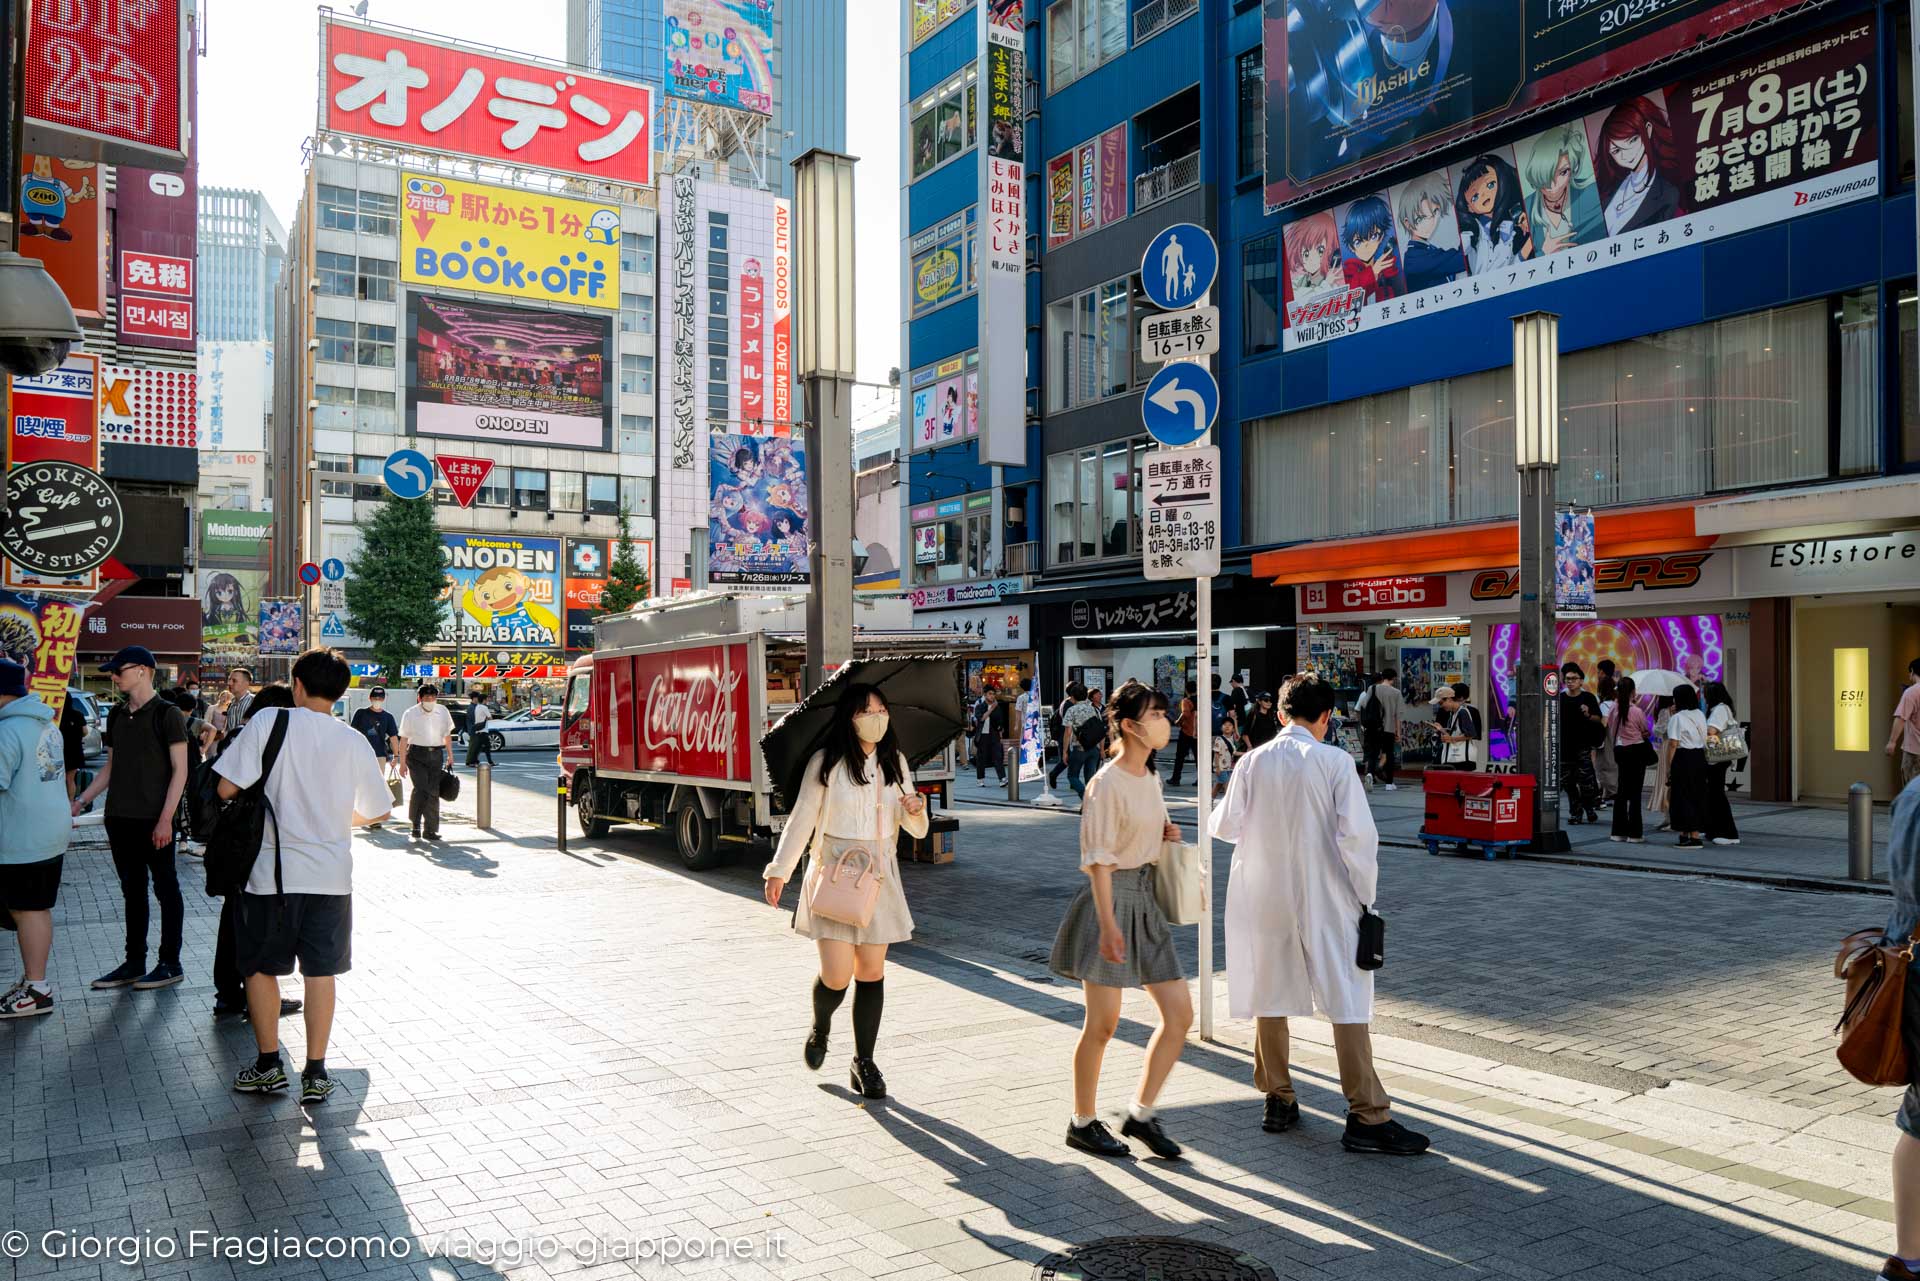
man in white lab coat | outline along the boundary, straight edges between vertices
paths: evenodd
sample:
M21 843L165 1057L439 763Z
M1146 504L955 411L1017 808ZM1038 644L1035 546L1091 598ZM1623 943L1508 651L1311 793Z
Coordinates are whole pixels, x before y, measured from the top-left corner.
M1286 726L1275 738L1245 755L1234 769L1224 802L1212 815L1212 836L1236 845L1227 894L1225 925L1231 1016L1257 1019L1255 1083L1266 1095L1263 1129L1277 1134L1298 1123L1300 1112L1288 1066L1288 1019L1319 1011L1331 1022L1341 1084L1349 1109L1342 1144L1349 1151L1411 1155L1426 1151L1430 1140L1390 1119L1389 1099L1373 1067L1370 1034L1374 977L1356 965L1360 911L1373 903L1377 882L1377 832L1364 790L1347 752L1325 742L1336 691L1309 674L1288 681L1279 696Z

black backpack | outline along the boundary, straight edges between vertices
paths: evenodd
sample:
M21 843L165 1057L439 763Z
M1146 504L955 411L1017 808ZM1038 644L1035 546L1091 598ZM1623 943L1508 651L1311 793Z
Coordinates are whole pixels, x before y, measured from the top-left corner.
M1372 732L1380 732L1385 728L1384 717L1384 707L1376 689L1368 690L1365 702L1360 709L1359 718L1363 729Z
M277 715L264 749L260 779L229 800L217 799L217 780L209 762L201 781L215 797L208 803L205 861L208 894L223 897L243 889L261 852L267 818L273 811L265 790L286 735L291 714L285 709L274 709ZM281 876L278 825L276 816L276 891L280 892Z
M1075 731L1076 738L1080 747L1088 751L1097 751L1104 746L1107 735L1107 728L1104 716L1097 712L1082 721Z

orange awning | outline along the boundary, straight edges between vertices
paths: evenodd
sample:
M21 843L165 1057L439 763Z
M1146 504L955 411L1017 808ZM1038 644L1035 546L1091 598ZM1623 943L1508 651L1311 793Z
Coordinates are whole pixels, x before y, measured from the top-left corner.
M1323 541L1259 553L1252 558L1252 577L1267 579L1277 586L1319 582L1514 567L1518 562L1518 521L1499 521L1408 533ZM1692 504L1598 513L1595 520L1596 556L1605 559L1641 554L1702 550L1714 546L1715 537L1696 535Z

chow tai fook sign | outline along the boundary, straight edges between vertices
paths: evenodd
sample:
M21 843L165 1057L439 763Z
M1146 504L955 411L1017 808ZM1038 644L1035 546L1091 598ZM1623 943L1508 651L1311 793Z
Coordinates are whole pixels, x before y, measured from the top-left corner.
M31 0L21 7L28 15L26 56L21 75L27 149L116 164L143 165L177 172L186 162L190 142L188 74L191 26L185 0Z
M654 92L645 85L604 77L567 65L517 57L508 60L459 44L339 20L321 13L322 81L318 126L324 131L353 136L407 151L456 153L483 162L559 172L631 187L651 186Z
M635 767L640 771L685 775L742 783L752 781L751 752L755 741L751 731L748 680L762 678L752 665L752 644L742 642L722 645L699 646L637 655L633 658L631 700L635 715Z
M1493 298L1524 310L1526 291L1875 196L1879 191L1879 68L1874 18L1869 14L1638 94L1603 99L1582 116L1561 120L1423 172L1403 173L1393 182L1347 191L1344 202L1295 216L1283 230L1284 348L1292 351ZM1702 22L1729 10L1765 10L1767 0L1705 9ZM1457 62L1470 48L1479 63L1484 31L1453 46ZM1566 26L1618 9L1595 6ZM1287 4L1317 6L1326 0L1285 0ZM1514 14L1514 33L1533 25Z
M534 303L556 302L612 310L619 309L621 212L617 205L409 172L401 178L400 275L403 284L463 290Z
M1444 607L1447 603L1447 580L1445 575L1418 575L1304 584L1300 592L1299 611L1301 615L1348 613L1377 609L1384 611Z

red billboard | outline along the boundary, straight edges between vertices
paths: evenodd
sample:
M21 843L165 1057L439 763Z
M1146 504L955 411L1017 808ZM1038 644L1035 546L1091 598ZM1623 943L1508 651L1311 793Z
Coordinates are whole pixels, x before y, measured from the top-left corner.
M18 193L20 214L19 253L39 259L81 319L97 319L105 315L107 243L105 208L107 199L94 163L30 154L22 157Z
M88 353L73 353L57 368L37 378L12 378L8 406L8 466L51 460L71 463L97 471L99 464L99 356Z
M1313 583L1302 586L1299 612L1304 615L1348 613L1377 609L1388 611L1400 609L1445 607L1447 600L1447 580L1444 574L1433 574Z
M633 658L632 697L637 719L634 769L741 783L751 782L752 735L748 680L754 677L748 642L686 648L638 655Z
M190 36L185 0L30 0L26 55L22 76L28 148L120 164L148 164L176 170L186 160L189 139L187 82Z
M190 156L182 173L127 167L118 171L113 222L117 261L114 281L118 294L117 334L121 342L134 346L194 352L197 240L197 189L195 160Z
M745 260L740 280L739 327L741 347L739 370L739 394L742 421L751 432L767 418L765 387L766 368L768 362L765 297L760 261L750 257Z
M652 185L653 90L644 85L602 77L571 66L524 59L506 60L463 46L335 20L323 13L321 34L324 83L319 122L321 129L412 150L457 153L487 162L573 174L629 186Z

